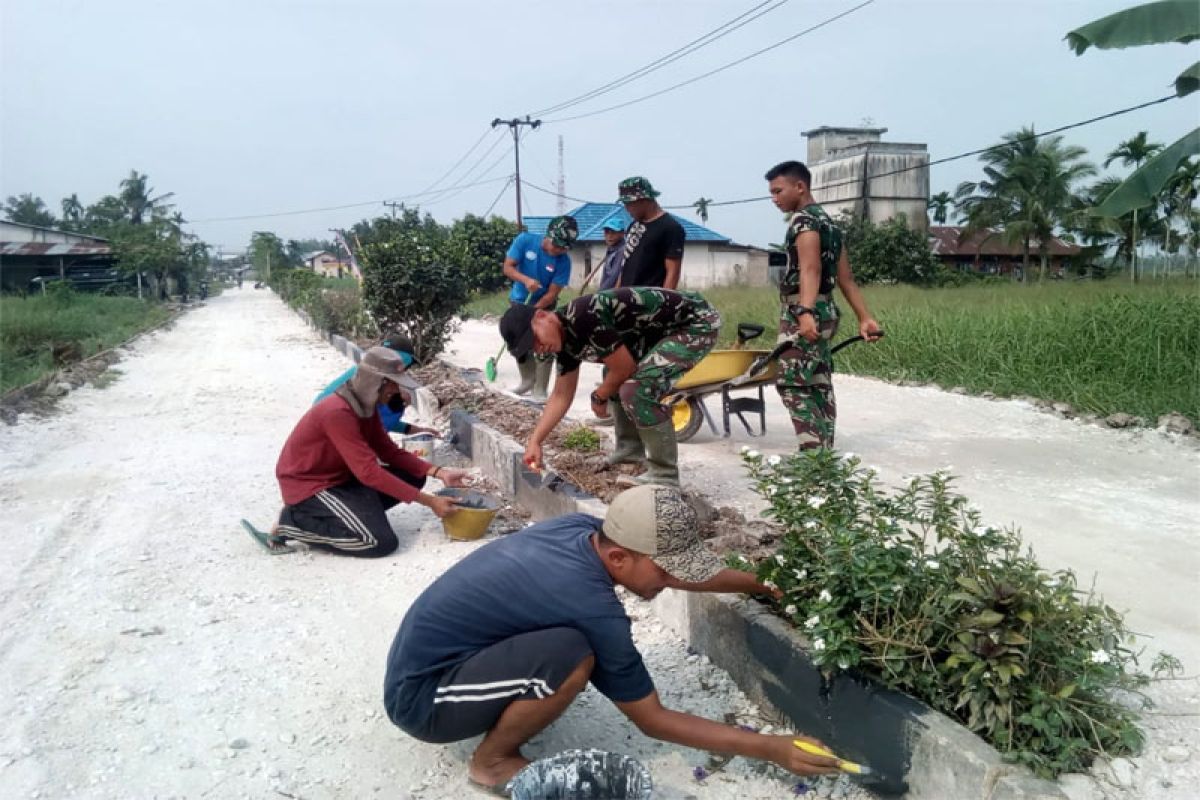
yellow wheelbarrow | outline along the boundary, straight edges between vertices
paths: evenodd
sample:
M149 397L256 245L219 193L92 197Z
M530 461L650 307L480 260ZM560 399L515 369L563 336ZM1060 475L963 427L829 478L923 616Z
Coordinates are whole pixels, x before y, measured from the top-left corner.
M663 402L670 408L677 441L684 442L693 437L706 421L714 435L731 436L730 418L736 416L750 436L766 435L766 408L764 388L775 381L779 371L778 356L791 345L786 343L777 346L774 350L746 349L746 343L762 335L765 326L740 322L737 332L737 342L734 349L712 351L680 378ZM721 396L721 428L708 409L704 399L718 392ZM856 334L831 348L831 354L864 338ZM756 395L735 398L730 392L740 389L753 389ZM746 414L758 416L758 433L754 429Z

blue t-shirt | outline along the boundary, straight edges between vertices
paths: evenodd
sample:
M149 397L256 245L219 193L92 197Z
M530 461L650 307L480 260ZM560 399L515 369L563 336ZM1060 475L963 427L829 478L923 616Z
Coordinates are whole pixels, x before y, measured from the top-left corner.
M397 404L401 406L398 411L393 411L387 404L378 404L377 409L385 431L389 432L406 433L410 425L402 420L405 410L403 404ZM314 405L333 393L356 373L357 365L351 367L327 386L313 401Z
M430 716L438 682L445 671L484 649L514 635L555 627L570 627L582 632L596 657L590 682L613 702L637 701L649 695L655 687L631 636L631 622L614 590L614 584L594 549L589 536L601 527L601 519L585 514L571 514L547 520L479 548L446 571L411 604L389 651L384 690L386 709L394 722L404 728L420 727Z
M536 278L543 288L536 292L530 302L534 303L542 298L551 284L556 284L564 287L568 285L571 271L571 260L568 254L552 256L545 252L542 246L543 235L531 233L522 233L514 239L505 256L515 261L518 269L523 275ZM522 283L514 283L511 289L509 299L516 303L525 303L529 292Z

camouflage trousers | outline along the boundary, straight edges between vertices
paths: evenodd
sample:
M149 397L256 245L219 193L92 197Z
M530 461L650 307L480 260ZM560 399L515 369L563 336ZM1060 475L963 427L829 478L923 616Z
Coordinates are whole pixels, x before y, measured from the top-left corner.
M799 322L787 303L782 304L779 326L779 342L794 340L796 344L780 356L776 387L784 405L789 411L800 449L833 448L836 418L836 404L832 380L833 366L829 345L838 328L839 311L830 294L817 295L814 307L820 338L812 344L799 335Z
M654 427L670 419L670 409L661 402L670 392L676 382L710 352L716 342L721 324L720 314L708 305L703 313L682 332L662 339L640 360L634 375L619 389L619 397L626 414L639 428Z

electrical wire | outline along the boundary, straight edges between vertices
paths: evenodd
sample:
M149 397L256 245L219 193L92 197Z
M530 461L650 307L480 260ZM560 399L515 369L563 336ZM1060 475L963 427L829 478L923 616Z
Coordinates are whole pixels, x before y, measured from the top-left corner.
M724 37L789 2L789 0L781 0L771 5L772 0L766 0L712 30L640 68L617 78L588 92L531 113L531 117L556 113L613 91L637 79L660 69ZM757 14L753 13L767 5L772 6ZM734 24L751 14L755 15L738 24Z
M481 173L478 171L480 166L501 143L505 140L504 137L497 137L492 143L473 163L454 185L437 190L434 194L441 193L448 194L458 188L465 183L481 176ZM431 199L427 203L436 202L446 198L440 195ZM509 150L511 152L511 144Z
M495 128L487 128L473 144L468 149L450 168L431 184L421 191L428 192L433 190L453 173L475 150L481 144L488 134L494 132Z
M513 183L515 175L510 175L502 188L486 211L482 214L482 218L486 219L493 210L508 189Z
M649 94L611 106L589 112L556 119L544 120L544 124L556 124L583 119L634 105L690 85L739 65L831 24L873 3L877 0L866 0L863 2L845 11L830 17L804 30L752 53L697 76Z
M478 184L469 184L461 186L455 186L440 190L444 193L449 193L424 202L420 204L425 207L451 199L460 195L472 186ZM511 145L492 162L488 166L478 177L485 178L493 174L496 168L502 164L513 150L513 146Z
M1177 94L1170 94L1162 97L1054 128L1043 132L1015 138L1001 143L918 164L867 176L871 180L947 163L1005 148L1018 143L1032 141L1089 125L1179 98ZM735 205L770 200L769 194L732 200L709 202L708 207ZM598 202L559 193L522 180L524 186L543 193L582 203ZM861 185L863 179L859 177L850 180L814 187L814 192L850 185ZM694 208L691 204L662 206L667 210L682 210Z

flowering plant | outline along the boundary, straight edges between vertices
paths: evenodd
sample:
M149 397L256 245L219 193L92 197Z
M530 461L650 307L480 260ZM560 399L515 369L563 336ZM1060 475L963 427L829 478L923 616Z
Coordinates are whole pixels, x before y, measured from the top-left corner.
M776 553L756 566L758 580L783 592L777 610L799 628L810 642L810 658L828 674L852 668L956 718L1014 760L1045 776L1083 769L1097 754L1116 755L1136 752L1143 741L1135 710L1122 701L1137 697L1150 678L1137 671L1133 640L1120 615L1090 593L1079 592L1073 572L1046 573L1023 547L1016 530L987 527L965 498L951 491L952 478L947 471L915 477L898 490L889 490L851 454L812 450L785 458L745 450L742 455L758 493L769 502L765 514L777 520L785 530ZM741 558L742 568L756 569Z

